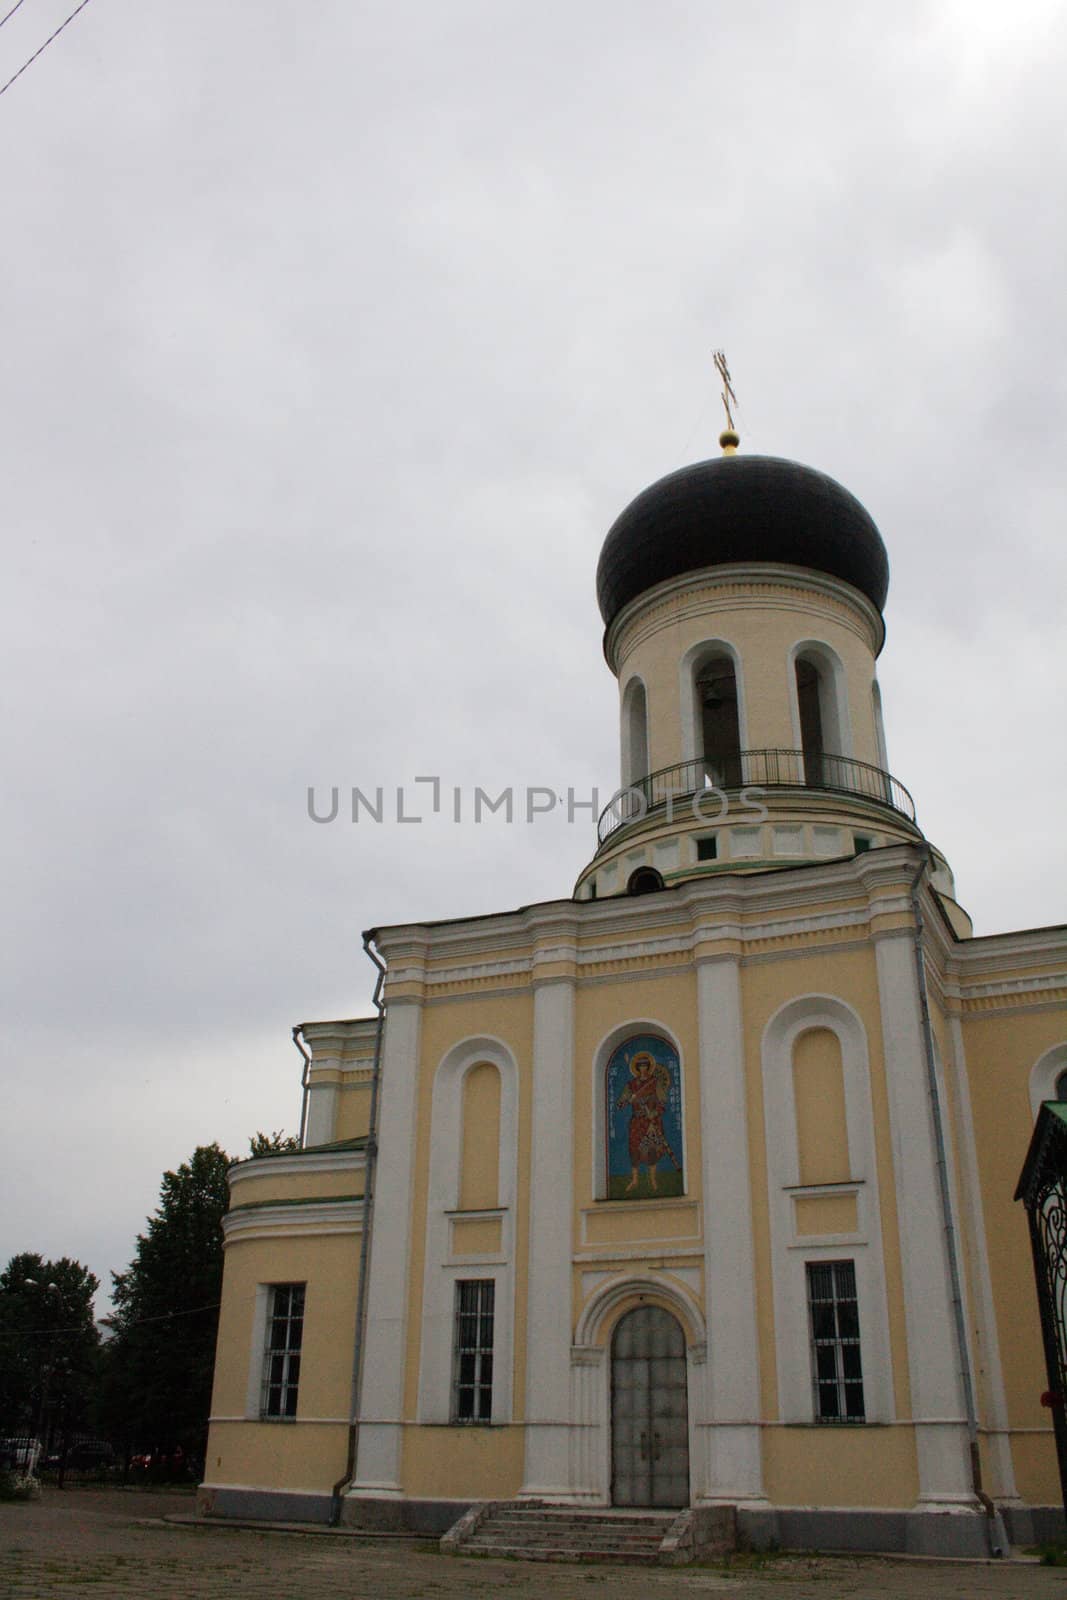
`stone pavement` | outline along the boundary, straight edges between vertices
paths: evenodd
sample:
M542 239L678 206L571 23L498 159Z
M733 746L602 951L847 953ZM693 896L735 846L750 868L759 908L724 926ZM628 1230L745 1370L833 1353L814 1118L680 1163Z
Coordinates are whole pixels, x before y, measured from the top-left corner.
M440 1556L434 1545L403 1540L373 1541L342 1534L288 1533L163 1522L163 1516L192 1513L191 1498L131 1491L47 1490L40 1502L0 1505L0 1600L58 1600L94 1596L102 1600L365 1600L600 1600L701 1600L944 1600L1024 1600L1067 1599L1067 1570L1020 1562L990 1564L883 1560L874 1558L782 1556L671 1570L609 1566L536 1565Z

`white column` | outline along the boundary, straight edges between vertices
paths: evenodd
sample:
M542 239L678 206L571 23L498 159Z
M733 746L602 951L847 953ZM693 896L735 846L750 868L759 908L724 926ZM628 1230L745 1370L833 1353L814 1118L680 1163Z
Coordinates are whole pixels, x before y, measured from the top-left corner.
M399 1496L402 1492L401 1471L412 1194L421 1003L399 1000L390 1002L383 1041L380 1089L378 1151L364 1349L361 1411L356 1468L350 1495Z
M571 1352L570 1499L601 1504L606 1497L609 1478L604 1457L604 1446L607 1430L604 1408L606 1351L601 1348L579 1347Z
M760 1404L754 1256L740 984L738 961L729 958L703 961L697 967L707 1324L706 1414L697 1419L706 1442L702 1462L695 1463L694 1497L702 1501L754 1502L763 1500L759 1415Z
M572 1305L574 994L574 980L560 979L540 983L534 991L534 1014L529 1261L527 1293L526 1459L522 1496L540 1498L570 1498L570 1417Z
M974 1506L964 1402L962 1396L934 1136L912 934L906 931L876 939L876 955L900 1238L912 1413L915 1426L921 1504Z

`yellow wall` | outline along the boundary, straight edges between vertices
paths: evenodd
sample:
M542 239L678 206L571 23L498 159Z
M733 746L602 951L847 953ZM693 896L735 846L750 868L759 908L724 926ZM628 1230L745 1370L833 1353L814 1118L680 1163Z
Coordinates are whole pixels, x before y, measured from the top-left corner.
M346 1421L350 1405L350 1360L353 1341L359 1239L355 1234L292 1239L234 1240L226 1249L212 1409L213 1417L205 1467L205 1481L309 1489L329 1488L343 1470L347 1449ZM250 1371L260 1356L253 1348L253 1326L258 1284L307 1283L297 1420L293 1423L245 1421Z
M412 1496L436 1499L505 1499L514 1497L522 1486L524 1455L524 1429L517 1427L442 1426L413 1428L407 1431L404 1451L406 1492Z
M240 1180L231 1187L231 1208L235 1209L250 1205L273 1201L356 1196L363 1194L364 1176L362 1165L345 1170L324 1172L265 1173L262 1177L250 1177Z
M912 1507L919 1492L913 1432L907 1427L884 1427L866 1424L851 1426L798 1426L767 1428L763 1432L763 1452L766 1495L772 1504L853 1507Z
M357 1080L342 1080L338 1100L334 1138L340 1140L363 1137L368 1133L371 1092L370 1072L363 1071Z
M493 1064L481 1063L469 1069L464 1077L462 1100L462 1145L459 1208L463 1210L482 1210L497 1207L499 1195L499 1154L501 1095L500 1073Z
M799 1182L804 1185L826 1184L846 1180L852 1175L850 1170L843 1073L839 1041L834 1033L826 1029L809 1029L797 1038L793 1051L793 1073L797 1128Z
M1040 1405L1040 1396L1047 1384L1027 1220L1024 1206L1011 1200L1033 1129L1028 1090L1030 1070L1039 1057L1065 1037L1063 1017L1054 1010L1019 1009L965 1015L962 1026L998 1333L1010 1426L1041 1432L1016 1434L1011 1444L1020 1493L1040 1503L1058 1503L1059 1489L1049 1415Z

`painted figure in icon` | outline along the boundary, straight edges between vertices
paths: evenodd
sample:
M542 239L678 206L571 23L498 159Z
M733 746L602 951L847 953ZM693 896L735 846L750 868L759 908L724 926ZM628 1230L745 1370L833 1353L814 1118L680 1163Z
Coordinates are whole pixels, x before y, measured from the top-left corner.
M630 1107L628 1146L631 1175L624 1192L629 1193L637 1189L641 1167L646 1166L650 1191L658 1192L656 1170L662 1160L669 1159L676 1172L681 1172L681 1164L674 1153L664 1131L664 1115L671 1089L671 1071L664 1062L656 1060L648 1050L640 1050L630 1060L630 1080L624 1087L616 1102L616 1108Z

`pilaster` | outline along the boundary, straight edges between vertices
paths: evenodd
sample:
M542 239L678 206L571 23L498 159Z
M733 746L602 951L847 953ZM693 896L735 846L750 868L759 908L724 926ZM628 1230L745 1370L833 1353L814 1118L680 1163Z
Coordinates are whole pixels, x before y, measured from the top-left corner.
M707 1363L704 1389L706 1413L695 1420L705 1445L692 1464L694 1499L749 1503L763 1500L759 1413L758 1344L744 1055L739 964L735 956L701 961L697 968L707 1327Z

